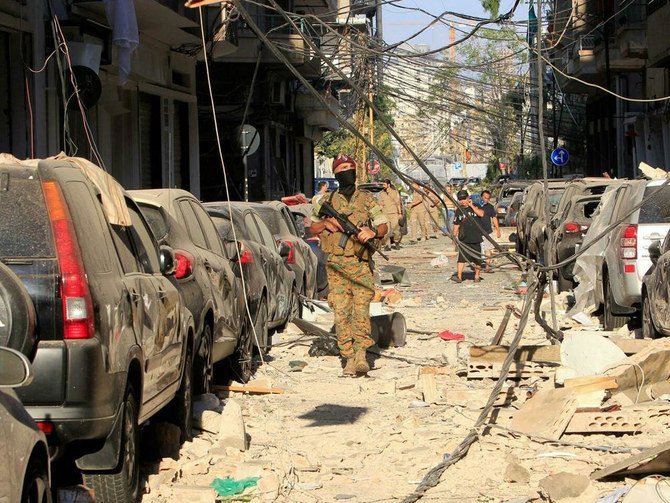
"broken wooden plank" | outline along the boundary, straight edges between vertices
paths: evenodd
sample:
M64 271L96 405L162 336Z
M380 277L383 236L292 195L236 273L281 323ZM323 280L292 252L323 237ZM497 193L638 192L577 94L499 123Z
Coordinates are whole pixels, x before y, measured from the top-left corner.
M240 392L254 394L283 394L284 392L283 388L261 386L249 385L214 385L213 387L214 391L219 391Z
M510 429L533 435L538 435L555 440L559 439L570 422L577 409L577 401L572 391L568 388L539 391L520 408L513 416Z
M437 403L439 396L436 383L435 374L423 373L420 376L420 380L422 388L423 397L423 401L429 404Z
M621 461L599 470L595 471L589 476L593 480L599 480L614 475L622 476L632 474L661 474L670 472L670 441L661 444L653 448L645 450L638 454L627 458Z
M422 366L419 371L419 375L423 374L446 375L450 375L453 373L453 369L449 367Z
M563 385L567 388L573 388L575 392L582 393L587 393L592 391L616 389L618 385L615 379L609 376L584 376L586 377L566 378Z
M527 362L513 362L507 375L507 379L519 379L533 377L542 377L549 378L559 364L553 363L544 363L525 361ZM468 367L467 379L479 379L490 378L495 379L500 376L502 369L502 362L471 362Z
M515 353L514 361L560 362L560 346L556 345L538 345L536 346L531 345L527 346L520 346ZM509 350L508 346L491 345L487 346L471 346L470 351L471 359L476 359L480 361L501 362L507 357Z

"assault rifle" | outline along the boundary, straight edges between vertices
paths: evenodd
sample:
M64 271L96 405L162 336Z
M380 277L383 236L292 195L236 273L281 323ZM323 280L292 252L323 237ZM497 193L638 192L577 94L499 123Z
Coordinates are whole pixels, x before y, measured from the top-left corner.
M324 201L321 206L319 213L319 217L331 217L336 219L340 224L343 230L343 234L338 245L344 249L350 236L357 238L358 233L362 230L352 223L348 218L337 211L333 207L329 202ZM370 251L379 253L385 260L389 260L388 256L376 247L369 241L365 242L362 246L369 248Z

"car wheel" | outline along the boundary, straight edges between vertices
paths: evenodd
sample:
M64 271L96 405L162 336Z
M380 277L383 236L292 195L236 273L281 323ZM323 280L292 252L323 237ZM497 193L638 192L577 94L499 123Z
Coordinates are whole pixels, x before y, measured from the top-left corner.
M603 313L603 325L605 330L611 331L621 327L628 321L628 317L624 316L618 316L613 313L613 307L615 304L609 284L609 279L605 274L603 277L604 300Z
M306 295L306 290L304 285L299 295L296 291L296 286L294 285L293 289L293 293L290 312L289 317L287 321L288 322L296 318L301 318L303 305L302 304L301 295ZM305 285L305 282L302 283Z
M240 336L237 349L228 359L228 372L230 377L236 381L242 383L246 383L250 380L252 373L252 363L254 335L249 323L245 323L245 325Z
M654 339L658 337L659 335L654 325L651 310L651 305L647 296L645 294L642 299L642 334L645 339L649 338Z
M25 476L23 485L21 503L51 503L52 499L49 485L48 468L48 460L32 459L29 464Z
M168 421L179 427L181 431L180 441L183 443L192 439L192 427L193 385L193 359L190 349L187 349L181 383L179 389L172 401L168 406L169 413L167 417Z
M132 385L129 385L124 402L121 447L119 464L114 471L101 474L83 473L83 481L85 485L93 489L95 494L97 503L126 503L139 501L139 474L138 451L139 430L138 421L138 408Z
M213 368L212 353L213 341L212 328L209 323L205 323L202 334L200 349L194 361L194 389L196 394L204 394L210 392L213 379Z

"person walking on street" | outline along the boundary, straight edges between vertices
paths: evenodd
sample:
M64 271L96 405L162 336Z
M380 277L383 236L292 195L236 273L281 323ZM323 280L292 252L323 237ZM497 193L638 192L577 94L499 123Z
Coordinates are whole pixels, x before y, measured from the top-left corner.
M318 183L318 192L312 197L311 202L312 204L316 204L328 191L328 184L326 181L322 181Z
M491 193L489 190L485 190L480 193L483 201L482 208L484 212L484 215L481 220L481 224L485 232L493 239L493 229L495 229L497 239L501 237L501 233L495 207L490 203L491 197ZM485 272L493 272L492 265L492 256L495 248L489 240L483 239L482 250L485 256Z
M380 203L383 210L389 221L389 228L383 242L386 250L392 247L396 250L400 248L399 244L402 238L402 233L399 223L402 216L402 205L399 193L392 183L390 179L385 179L383 182L384 189L380 192Z
M443 195L444 206L446 206L446 211L443 206L443 214L445 222L445 226L442 230L445 232L453 233L453 222L455 215L456 205L451 201L453 200L445 195ZM445 192L453 197L453 188L450 184L446 184L444 188Z
M429 214L428 218L429 220L429 228L432 230L430 238L433 239L437 239L436 232L441 232L440 217L441 213L440 209L441 205L440 199L438 195L432 191L427 191L428 208Z
M475 274L474 279L475 283L481 281L480 275L481 267L481 254L482 232L477 224L480 218L484 216L484 211L473 203L466 190L460 190L457 194L457 198L459 205L454 220L454 234L458 240L459 255L457 261L457 276L454 280L458 283L464 281L462 277L464 269L466 263L471 263L474 267Z
M388 219L372 194L356 189L356 162L347 154L338 154L333 163L333 173L339 184L339 189L321 198L313 208L311 231L313 235L320 235L320 247L328 254L327 269L329 284L328 302L334 312L337 341L341 356L346 362L342 375L349 376L365 374L370 370L366 356L366 350L375 344L371 336L369 308L375 292L372 269L372 252L363 244L372 239L384 237L388 230ZM320 218L319 214L321 207L327 201L337 211L346 217L361 230L356 237L347 237L338 221L332 217Z
M416 242L421 241L422 233L425 241L429 240L429 214L424 196L419 192L420 188L419 184L414 181L411 185L413 192L412 198L410 204L410 224L414 238L410 242L414 241Z

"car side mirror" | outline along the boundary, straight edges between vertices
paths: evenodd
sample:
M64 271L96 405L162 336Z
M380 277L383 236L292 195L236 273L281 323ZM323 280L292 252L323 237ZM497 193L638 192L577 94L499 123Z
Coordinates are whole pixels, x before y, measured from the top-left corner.
M508 240L509 238L509 242L516 243L517 241L517 234L513 232L513 233L510 234Z
M278 251L279 255L283 258L287 258L289 256L290 250L290 246L286 243L284 241L280 241L278 247Z
M29 385L33 378L33 374L31 368L29 360L21 353L13 349L5 347L0 347L0 388L11 388Z
M552 204L550 207L550 212L555 214L558 209L558 204Z
M160 270L163 275L168 276L174 274L176 266L176 261L174 252L172 248L163 244L159 249L159 256Z
M224 242L224 251L227 258L232 261L237 261L239 256L239 243L234 240L228 240Z
M660 243L659 241L653 241L651 245L650 245L648 249L650 258L653 264L656 265L661 254Z
M536 211L532 210L527 213L527 217L532 219L536 219L538 218L538 214Z
M558 222L555 220L551 220L550 224L550 228L555 231L558 227Z

